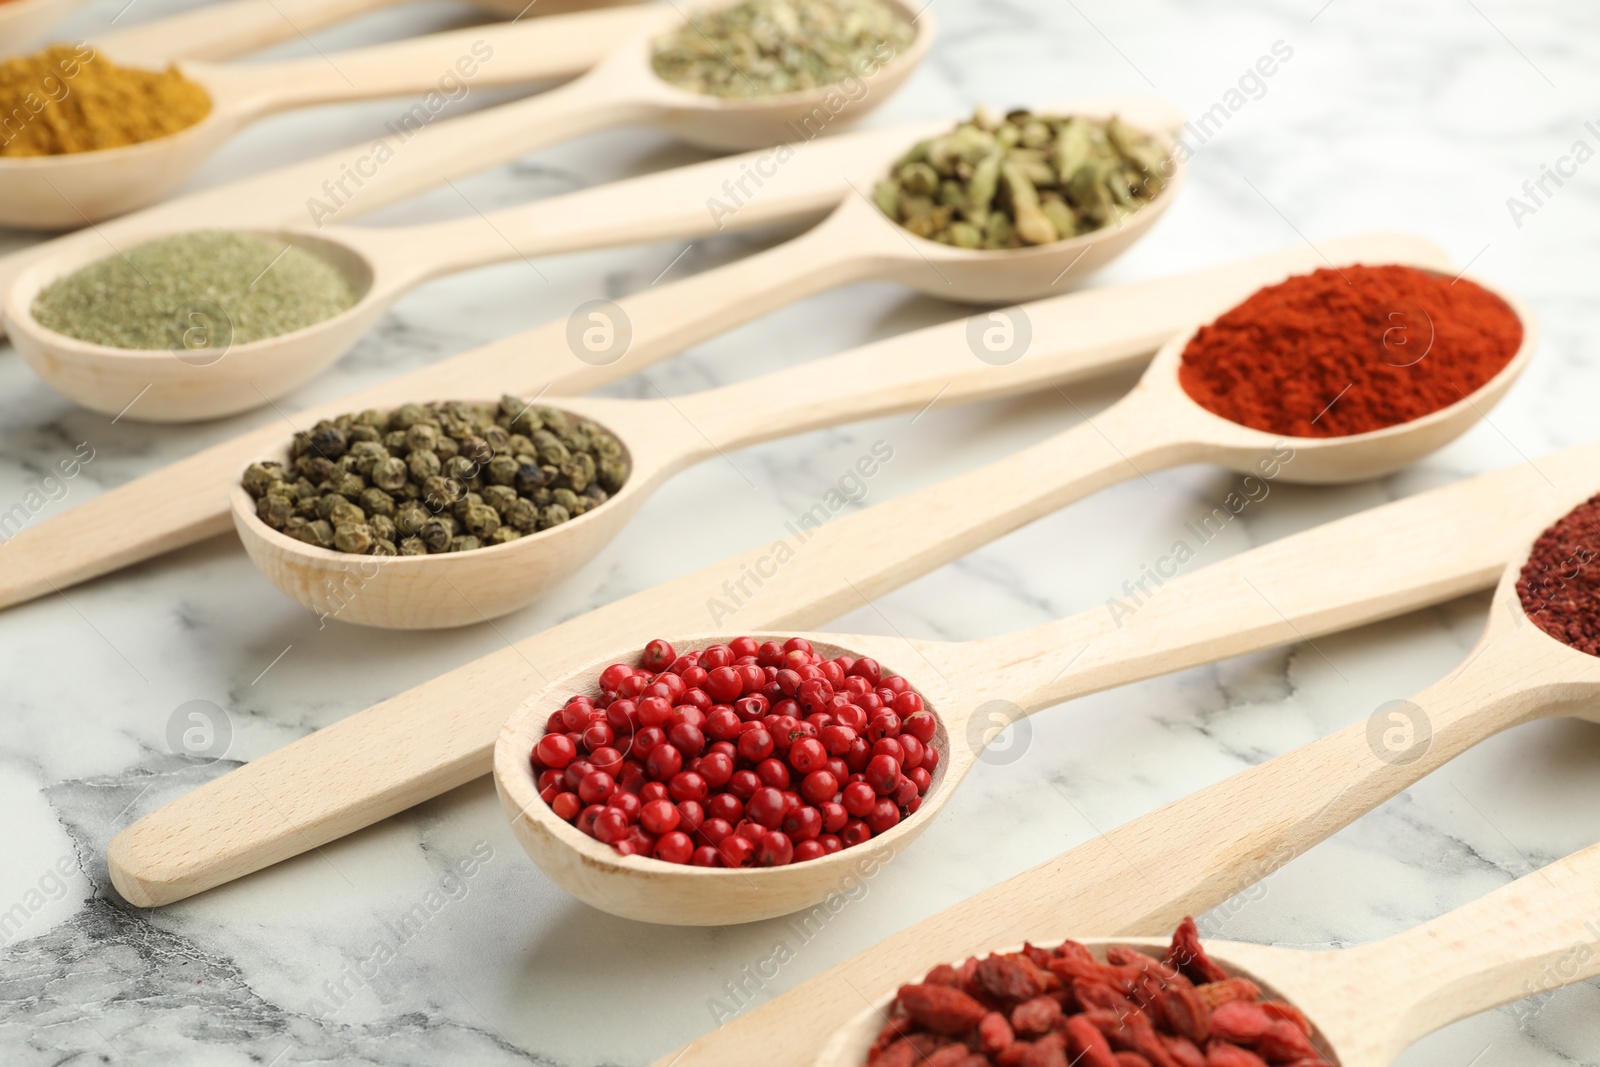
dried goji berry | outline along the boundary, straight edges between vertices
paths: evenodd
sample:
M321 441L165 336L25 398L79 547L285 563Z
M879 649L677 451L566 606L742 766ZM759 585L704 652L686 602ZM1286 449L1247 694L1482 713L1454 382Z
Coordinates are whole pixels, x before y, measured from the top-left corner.
M1165 962L1183 973L1197 984L1221 981L1230 976L1211 960L1201 944L1197 926L1192 917L1186 917L1180 924L1173 937Z
M1073 982L1072 989L1076 1001L1087 1010L1097 1009L1109 1011L1121 1016L1138 1010L1137 1005L1117 990L1102 982L1086 982L1081 980Z
M1114 1054L1106 1037L1096 1025L1082 1014L1066 1019L1065 1039L1072 1052L1074 1067L1118 1067L1118 1058Z
M868 1064L872 1067L912 1067L918 1057L910 1042L903 1038L869 1055Z
M922 984L902 986L898 994L898 1002L912 1018L929 1029L942 1034L961 1035L976 1026L989 1011L984 1005L960 990L949 986Z
M1144 1057L1129 1050L1115 1053L1115 1060L1118 1067L1150 1067L1149 1061Z
M978 963L973 978L981 987L998 1000L1012 1004L1033 999L1045 992L1047 972L1041 971L1024 957L992 955Z
M1237 1000L1258 1001L1262 992L1254 982L1244 978L1235 977L1221 981L1206 983L1195 987L1210 1008L1214 1010L1223 1004Z
M1226 1042L1253 1047L1265 1031L1276 1021L1262 1010L1259 1004L1242 1001L1234 1001L1216 1008L1211 1015L1212 1033Z
M1066 1037L1060 1033L1051 1033L1033 1043L1027 1054L1020 1061L1019 1067L1069 1067L1066 1052Z
M1224 1041L1213 1040L1208 1046L1206 1056L1207 1067L1267 1067L1266 1063L1254 1053L1240 1047Z
M1019 1067L1031 1049L1031 1042L1016 1040L993 1057L993 1061L996 1067Z
M1308 1036L1312 1033L1312 1028L1305 1015L1292 1005L1280 1000L1260 1001L1260 1008L1270 1016L1290 1022Z
M1021 953L1037 967L1042 969L1047 968L1049 962L1053 957L1051 951L1025 942Z
M999 1012L991 1012L981 1020L978 1029L979 1045L982 1050L988 1053L997 1053L1011 1045L1015 1039L1013 1028L1005 1016Z
M1318 1054L1306 1034L1293 1023L1282 1019L1274 1019L1253 1044L1255 1051L1271 1063L1285 1063L1304 1058L1316 1058Z
M948 964L939 964L932 969L923 980L923 984L952 986L956 985L959 979L959 974L956 968Z
M1210 1010L1192 984L1184 981L1171 983L1156 997L1154 1008L1157 1017L1169 1032L1188 1039L1198 1045L1203 1045L1211 1034Z
M965 1067L967 1061L972 1054L963 1044L952 1044L935 1051L920 1067ZM980 1057L979 1062L986 1062Z
M1018 1005L1011 1013L1010 1020L1012 1028L1019 1034L1037 1035L1046 1033L1052 1029L1063 1014L1060 1004L1053 998L1046 996L1039 996Z
M1205 1055L1197 1045L1189 1040L1181 1037L1163 1036L1163 1042L1170 1057L1182 1067L1207 1067Z

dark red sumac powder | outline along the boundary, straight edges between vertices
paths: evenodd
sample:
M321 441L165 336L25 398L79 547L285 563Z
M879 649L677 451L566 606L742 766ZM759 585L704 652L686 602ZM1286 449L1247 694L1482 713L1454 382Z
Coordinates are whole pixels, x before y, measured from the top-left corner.
M1514 357L1523 339L1522 323L1501 298L1465 279L1455 281L1403 266L1355 266L1320 270L1260 290L1196 334L1185 349L1180 370L1181 387L1199 404L1223 418L1253 428L1286 436L1335 437L1363 433L1407 422L1454 404L1486 384Z
M1524 611L1540 629L1573 648L1591 655L1600 655L1600 496L1595 496L1568 514L1539 537L1522 571L1517 589Z

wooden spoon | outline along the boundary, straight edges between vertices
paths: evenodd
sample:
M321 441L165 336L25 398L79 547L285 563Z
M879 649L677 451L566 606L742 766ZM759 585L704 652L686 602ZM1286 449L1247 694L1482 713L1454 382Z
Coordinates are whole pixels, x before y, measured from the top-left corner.
M1600 445L1592 444L1420 496L1314 530L1316 548L1300 533L1181 578L1121 628L1106 634L1065 619L1051 637L1061 656L1086 643L1092 689L1127 680L1114 663L1123 652L1170 660L1178 644L1186 647L1164 670L1200 661L1187 648L1199 639L1213 658L1222 654L1196 632L1208 616L1238 615L1235 626L1291 620L1315 627L1299 638L1351 622L1343 611L1329 623L1317 576L1352 582L1393 608L1417 590L1402 587L1477 570L1479 586L1500 578L1485 634L1455 673L1410 700L1382 706L1370 717L1149 813L903 930L658 1061L696 1067L741 1064L759 1049L782 1049L765 1060L779 1067L809 1067L832 1029L850 1026L865 992L890 988L943 962L1001 945L1086 930L1151 937L1171 930L1181 918L1214 909L1475 746L1518 724L1563 714L1600 722L1600 660L1574 651L1539 631L1525 616L1514 587L1536 534L1594 493ZM1444 1021L1442 1003L1431 1003L1411 1033L1374 1032L1390 1054ZM1379 984L1387 995L1402 995L1414 974L1395 971L1400 988ZM1511 1000L1527 991L1515 982L1496 994ZM1331 1034L1343 1013L1319 1019ZM1456 989L1476 998L1480 985ZM1285 568L1274 575L1265 555ZM1477 1012L1499 1001L1475 1001Z
M0 4L0 58L24 52L56 24L84 4L87 0L12 0Z
M1549 977L1567 985L1600 974L1600 931L1592 920L1596 884L1600 882L1600 845L1531 874L1469 906L1399 936L1338 953L1294 952L1256 945L1221 943L1211 946L1218 961L1300 1007L1314 1024L1323 1057L1343 1067L1388 1067L1412 1042L1453 1022L1526 996L1532 987L1550 988ZM1306 801L1323 797L1338 780L1372 807L1396 793L1405 775L1386 771L1420 761L1441 727L1458 734L1448 742L1453 753L1514 723L1565 713L1600 722L1600 658L1575 650L1544 633L1526 615L1515 588L1524 563L1521 558L1502 575L1486 632L1464 666L1449 678L1359 730L1359 741L1348 730L1300 751L1319 749L1320 772L1286 786L1302 811ZM1181 843L1208 820L1237 832L1283 818L1289 805L1280 801L1268 812L1219 803L1214 788L1172 805L1144 821L1143 834L1153 834L1158 816L1173 843ZM816 1067L860 1067L894 994L890 992L845 1024L816 1058ZM1071 896L1083 887L1061 881L1056 892ZM1116 941L1110 942L1160 950L1165 943ZM903 980L915 981L924 970L908 964ZM1351 761L1368 764L1363 773L1352 773ZM1366 777L1386 779L1377 791ZM1282 758L1305 766L1297 753Z
M275 111L325 102L437 90L441 78L454 75L459 83L526 80L511 62L486 62L473 46L498 34L508 38L503 54L515 55L521 42L538 39L544 24L537 20L508 26L479 28L281 64L224 66L186 62L179 67L212 94L213 110L205 120L176 134L140 144L88 153L20 159L0 158L0 224L41 230L77 227L162 200L240 127ZM611 12L632 28L585 76L506 110L505 123L524 123L540 132L536 148L622 124L653 123L692 143L725 150L743 150L792 141L818 113L837 128L863 115L891 96L922 60L935 37L933 20L925 13L917 19L914 43L862 82L864 88L840 114L829 104L840 96L830 87L754 100L732 100L684 91L657 78L650 64L651 41L682 24L684 17L672 4L650 4ZM426 119L412 123L417 130L433 118L423 109ZM397 132L398 152L410 138Z
M770 544L595 609L330 725L216 779L137 821L110 843L109 868L118 891L140 907L173 902L317 847L469 782L490 769L494 734L530 691L589 659L595 648L687 631L704 619L713 600L736 609L741 626L799 628L833 618L1054 509L1064 488L1047 474L1068 457L1064 435L999 462L823 525L779 568ZM1058 657L1072 697L1390 617L1487 587L1527 545L1519 530L1505 530L1506 513L1540 513L1559 500L1564 508L1592 493L1600 445L1588 445L1386 505L1172 578L1131 617L1115 619L1100 606L1028 635L996 639L1016 660ZM1073 854L1071 868L1087 908L1070 928L1156 934L1250 883L1244 865L1284 861L1273 841L1329 832L1364 809L1368 791L1407 768L1374 760L1358 727L1361 780L1318 763L1286 758L1233 779L1221 808L1263 814L1259 823L1223 826L1211 805L1186 839L1143 834L1136 824L1103 849L1098 841ZM1021 882L976 919L935 927L947 934L996 932L978 943L1001 944L1039 933L1061 904ZM813 1013L771 1015L754 1031L740 1027L727 1063L747 1062L777 1030L806 1053L792 1063L809 1063ZM1456 731L1442 729L1418 763L1451 758ZM1022 497L992 491L1021 469L1037 472ZM1337 777L1327 796L1301 798L1293 788L1302 775L1323 783ZM1130 854L1136 867L1160 871L1160 882L1126 884ZM748 572L765 575L759 587L730 595L728 585ZM837 1007L827 990L812 989L818 1010ZM926 960L929 966L970 946L959 942ZM720 1050L738 1023L703 1041ZM891 970L857 987L882 986L901 972ZM1152 925L1127 930L1140 916L1160 916ZM1218 858L1199 864L1204 849Z
M13 604L221 532L230 526L228 496L241 468L281 444L282 428L267 426L245 433L90 500L64 516L29 526L6 540L7 567L0 571L0 607ZM414 399L451 395L557 396L588 391L667 357L730 324L726 294L698 303L676 299L682 289L664 286L628 300L635 338L620 359L607 363L571 359L565 321L428 365L293 416L300 426L347 411L391 407ZM1313 251L1299 248L1256 258L1207 275L1216 285L1195 285L1194 275L1158 280L1099 296L1065 295L1033 309L1035 351L1083 342L1083 360L1076 373L1089 375L1131 365L1186 325L1247 296L1253 289L1323 263ZM717 224L704 209L704 190L744 165L747 159L711 161L545 199L526 207L527 225L546 248L573 249L715 232ZM856 132L809 143L724 224L731 229L800 219L839 201L839 161L877 150L886 162L899 147ZM1434 244L1406 235L1370 235L1332 242L1324 249L1338 261L1403 261L1426 267L1444 267L1449 260ZM883 344L926 342L949 352L965 345L967 322L956 322ZM147 382L120 402L124 411L137 411L155 387ZM1104 299L1108 324L1133 324L1133 334L1095 328ZM95 380L89 366L78 386L88 390ZM919 131L929 135L948 126L940 120ZM760 314L735 304L734 315ZM86 243L71 240L63 248L83 249ZM138 524L124 521L131 512L142 516ZM910 138L919 130L898 130Z
M589 36L552 70L549 49L540 46L550 24L542 20L479 27L291 61L261 64L178 63L182 72L209 93L213 108L204 120L176 134L124 147L63 155L0 159L0 225L37 231L77 228L162 201L238 130L275 112L333 102L434 92L440 101L460 99L477 87L522 84L581 73L589 68L588 60L622 33L625 39L648 38L677 17L670 7L651 5L610 11L605 18L588 19L581 27ZM585 96L574 86L525 101L529 122L548 123L544 144L562 137L564 124L581 133L592 123L625 122L631 115L621 103L592 92ZM437 114L421 103L411 111L400 111L386 139L398 150ZM593 105L577 114L560 106L565 92L577 92Z
M1600 940L1593 917L1594 886L1600 877L1600 846L1594 846L1543 868L1472 903L1404 933L1341 951L1294 950L1237 942L1203 942L1209 956L1230 976L1250 979L1267 998L1287 1001L1302 1011L1312 1027L1311 1043L1322 1059L1341 1067L1389 1067L1414 1042L1455 1022L1528 996L1531 989L1548 992L1600 975ZM862 1067L895 997L893 991L861 1011L833 1037L815 1061L815 1067ZM1169 944L1161 939L1074 938L1102 960L1113 945L1135 948L1155 958L1164 958ZM1060 941L1039 944L1053 949Z
M223 0L94 36L93 45L124 64L160 66L179 59L223 60L264 49L383 8L394 6L402 0ZM630 0L539 0L531 5L527 0L473 0L479 8L514 20L570 12L596 12ZM615 38L595 40L591 55L572 54L573 74L588 68L608 51ZM628 32L629 20L624 14L617 23L622 33Z
M538 225L548 210L537 204L462 221L399 229L330 228L273 232L271 239L305 247L338 265L362 293L357 305L338 316L298 332L245 344L189 352L125 350L79 341L44 327L31 314L36 297L50 282L104 255L85 247L25 269L5 297L4 310L17 350L49 384L86 406L112 415L127 407L128 398L149 389L129 417L147 421L192 421L253 409L302 385L343 355L397 298L429 278L486 263L563 252ZM665 340L642 332L653 307L687 308L713 334L810 295L868 278L892 279L947 299L980 302L1024 300L1050 293L1068 271L1084 276L1118 256L1153 227L1182 185L1182 164L1163 192L1122 224L1047 245L1009 251L970 251L916 237L883 216L871 202L850 192L823 224L790 242L730 265L621 302L621 326L611 309L602 311L614 341L625 333L641 348ZM610 361L626 348L578 349L568 320L501 341L556 368ZM908 146L887 139L861 151L845 182L869 182ZM690 341L674 341L661 354L678 351Z

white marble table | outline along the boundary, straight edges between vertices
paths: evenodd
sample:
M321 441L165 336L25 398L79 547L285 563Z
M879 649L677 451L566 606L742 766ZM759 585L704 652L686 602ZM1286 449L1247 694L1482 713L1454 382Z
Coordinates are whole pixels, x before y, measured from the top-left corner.
M227 708L235 733L230 760L248 760L522 635L765 540L879 437L893 440L897 457L871 485L870 504L1004 455L1079 418L1055 394L849 427L757 448L686 473L651 501L629 531L546 601L499 624L433 636L319 625L260 579L230 536L0 615L5 728L0 731L0 1063L643 1064L714 1025L712 998L784 934L780 922L717 930L659 929L610 919L553 890L516 847L485 780L308 857L159 912L120 903L107 882L103 845L127 821L232 765L197 769L168 750L168 717L190 699ZM1437 240L1477 273L1518 291L1543 319L1544 346L1532 369L1486 424L1414 469L1376 484L1319 490L1279 487L1212 548L1220 554L1593 436L1600 379L1593 280L1600 239L1600 162L1515 219L1506 201L1593 129L1597 14L1580 2L1301 0L1243 4L935 0L946 33L927 68L873 120L884 123L1082 93L1157 90L1199 117L1278 41L1293 54L1204 144L1185 195L1150 239L1098 279L1124 281L1362 230L1405 227ZM1154 680L1043 714L1020 762L980 767L924 839L766 985L774 994L900 927L1157 805L1349 723L1447 673L1476 636L1487 600L1480 596L1353 633ZM1600 838L1600 731L1569 722L1527 725L1486 744L1281 871L1247 904L1206 921L1221 936L1307 947L1358 943L1410 927ZM838 622L840 628L959 639L1002 632L1099 604L1228 490L1229 476L1191 467L1113 489L1007 538ZM656 246L547 261L503 266L440 282L407 297L337 369L294 399L321 399L566 313L583 298L642 289L685 249ZM158 429L82 412L38 384L8 348L0 348L0 502L21 499L57 459L89 440L96 457L50 514L262 419ZM789 308L614 388L619 395L697 390L959 315L960 310L888 285L862 285ZM1600 1063L1600 991L1586 985L1527 1010L1489 1012L1425 1041L1402 1062L1486 1067ZM700 157L652 133L625 131L575 143L459 184L476 207L505 205ZM392 101L276 118L239 137L193 181L197 189L362 139L398 112ZM455 859L476 851L491 858L370 978L353 977ZM314 38L326 50L460 23L461 9L442 3L408 5ZM671 270L695 272L762 246L762 235L696 243ZM469 209L448 189L376 221L457 215ZM68 28L92 36L126 1L94 0ZM1092 412L1127 387L1125 380L1074 389L1073 401ZM184 6L182 0L138 0L125 21ZM0 233L0 251L28 241Z

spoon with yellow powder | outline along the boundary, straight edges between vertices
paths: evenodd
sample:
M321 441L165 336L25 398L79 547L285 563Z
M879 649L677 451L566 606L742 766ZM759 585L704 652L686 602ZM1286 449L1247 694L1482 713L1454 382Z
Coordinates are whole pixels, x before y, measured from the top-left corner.
M446 115L479 87L529 82L550 77L549 23L538 20L436 35L359 50L272 64L181 63L165 72L120 67L85 44L0 63L0 115L21 114L17 129L0 129L0 225L39 230L73 228L159 202L239 129L270 113L328 102L424 94L397 114L370 150L302 195L334 205L349 199L424 128ZM671 4L622 7L563 30L562 51L603 58L592 71L567 85L500 110L504 131L539 129L543 145L627 123L652 123L690 142L724 150L760 148L836 131L886 100L918 64L932 42L933 22L900 0L805 0L807 9L837 14L874 4L884 24L884 37L835 82L740 97L670 84L651 65L658 42L691 33L684 14ZM709 8L771 8L771 0L711 0Z

